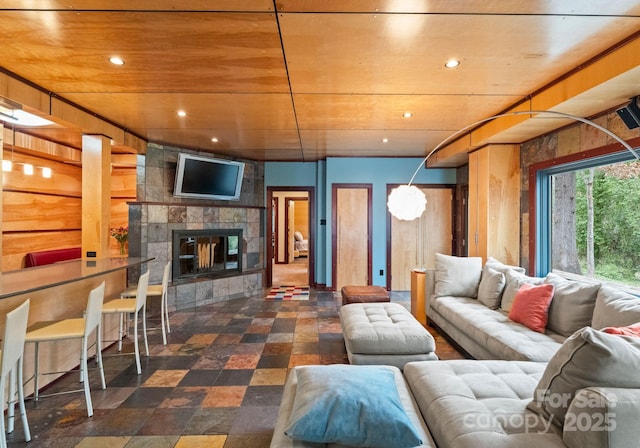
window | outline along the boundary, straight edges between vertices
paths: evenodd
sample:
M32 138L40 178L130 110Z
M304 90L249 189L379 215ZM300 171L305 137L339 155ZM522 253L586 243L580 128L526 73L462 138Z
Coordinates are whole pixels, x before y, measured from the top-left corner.
M537 177L538 199L538 258L537 272L542 275L550 271L559 271L637 287L640 286L640 164L629 152L621 153L566 164L539 171Z

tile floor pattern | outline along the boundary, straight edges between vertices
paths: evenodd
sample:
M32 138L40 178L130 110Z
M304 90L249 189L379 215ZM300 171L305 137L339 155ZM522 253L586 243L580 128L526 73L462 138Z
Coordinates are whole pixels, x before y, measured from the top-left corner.
M338 293L312 291L309 301L266 301L261 297L235 300L171 314L171 332L168 346L162 346L159 332L149 334L150 356L142 358L142 375L136 375L133 356L105 357L106 390L98 389L97 370L91 374L94 417L87 417L83 393L77 393L44 398L37 403L30 401L26 405L33 440L26 445L19 418L14 432L8 435L8 447L65 447L110 448L160 447L261 448L269 446L288 369L296 365L348 363L337 312L341 299ZM441 337L436 335L437 352L442 359L462 357ZM77 387L77 376L68 376L51 386L47 392ZM391 293L392 300L408 305L408 293ZM104 353L116 353L113 346ZM123 350L133 348L130 342Z

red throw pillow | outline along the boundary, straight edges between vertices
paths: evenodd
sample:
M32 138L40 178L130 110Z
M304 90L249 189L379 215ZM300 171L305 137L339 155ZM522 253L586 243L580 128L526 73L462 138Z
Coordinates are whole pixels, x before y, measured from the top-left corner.
M537 332L544 333L548 317L548 311L554 292L554 286L550 284L533 285L524 283L520 288L516 294L510 311L507 317L512 321L520 323Z
M602 329L603 332L611 334L615 334L625 336L629 336L640 337L640 322L638 323L624 327L607 327Z

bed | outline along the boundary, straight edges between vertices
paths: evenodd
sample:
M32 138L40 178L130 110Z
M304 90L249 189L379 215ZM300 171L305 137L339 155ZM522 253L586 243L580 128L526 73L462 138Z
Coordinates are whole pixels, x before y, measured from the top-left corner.
M297 257L304 256L308 256L308 240L304 238L301 232L295 230L294 235L294 256Z

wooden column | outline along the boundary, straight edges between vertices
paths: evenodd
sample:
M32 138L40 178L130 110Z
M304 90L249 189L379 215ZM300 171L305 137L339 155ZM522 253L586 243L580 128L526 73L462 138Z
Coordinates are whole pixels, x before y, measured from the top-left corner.
M520 229L520 145L505 144L503 145L489 145L469 154L469 199L468 210L469 214L468 255L482 257L485 262L489 255L505 263L519 265Z
M88 253L95 253L95 258L109 257L109 230L111 210L110 183L111 147L109 138L102 135L84 135L82 141L82 257L89 257Z

